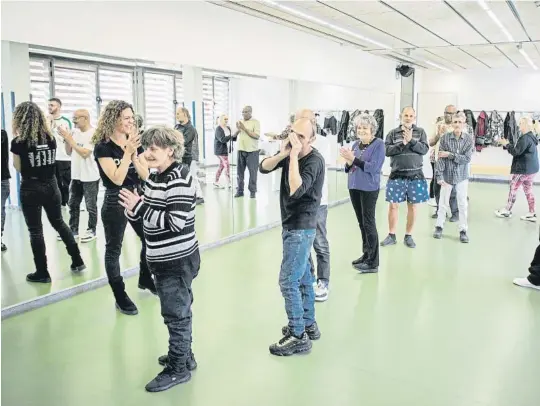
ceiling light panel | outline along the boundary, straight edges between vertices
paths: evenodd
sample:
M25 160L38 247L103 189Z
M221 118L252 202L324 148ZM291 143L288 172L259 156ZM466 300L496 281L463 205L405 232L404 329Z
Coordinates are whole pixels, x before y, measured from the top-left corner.
M390 3L392 6L416 21L425 27L453 44L478 44L487 43L484 38L480 35L472 28L457 14L452 9L442 2L436 1L427 1L405 2L398 1Z

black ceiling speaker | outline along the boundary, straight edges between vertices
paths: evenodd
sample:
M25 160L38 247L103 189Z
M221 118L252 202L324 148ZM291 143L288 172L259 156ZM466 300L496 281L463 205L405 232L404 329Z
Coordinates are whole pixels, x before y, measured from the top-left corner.
M414 72L415 69L407 65L400 65L396 68L396 72L398 72L401 76L406 77L407 77L411 76Z

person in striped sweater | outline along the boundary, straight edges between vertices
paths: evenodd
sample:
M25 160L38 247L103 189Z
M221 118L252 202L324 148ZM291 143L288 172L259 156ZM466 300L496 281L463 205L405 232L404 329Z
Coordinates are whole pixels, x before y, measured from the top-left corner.
M120 202L126 210L126 215L130 220L143 219L147 261L148 265L155 278L157 292L161 302L161 312L169 332L169 354L159 357L158 362L166 367L145 387L148 392L159 392L188 381L191 377L190 371L194 370L197 365L191 349L192 331L192 320L191 305L193 301L192 282L199 272L200 264L199 247L195 231L196 188L194 179L189 171L189 167L181 164L184 148L183 135L176 130L163 126L155 126L145 131L141 138L149 168L157 169L146 180L143 197L125 188L120 193Z

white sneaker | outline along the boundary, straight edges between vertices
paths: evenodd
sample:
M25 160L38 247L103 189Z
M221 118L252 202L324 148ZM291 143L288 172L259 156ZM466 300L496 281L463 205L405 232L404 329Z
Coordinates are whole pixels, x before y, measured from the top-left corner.
M435 199L433 198L432 198L426 203L430 206L433 207L437 207L437 204Z
M535 213L530 213L526 215L520 217L521 220L532 222L537 222L537 217Z
M512 217L512 213L506 209L504 207L503 209L497 210L494 213L497 217L502 218L510 218Z
M95 232L91 230L87 230L84 236L81 237L81 242L83 243L87 243L96 239L97 237Z
M532 283L531 284L527 278L515 278L513 281L514 284L519 286L524 287L531 288L536 290L540 290L540 286L534 285Z
M215 188L221 189L224 188L223 186L216 182L213 183L213 184Z
M315 288L315 301L322 302L327 300L329 292L328 285L327 283L320 280L319 280L316 287Z

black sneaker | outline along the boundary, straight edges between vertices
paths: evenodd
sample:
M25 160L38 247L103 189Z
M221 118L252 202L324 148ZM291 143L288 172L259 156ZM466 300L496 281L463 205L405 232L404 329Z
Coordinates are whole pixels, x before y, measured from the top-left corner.
M442 234L443 230L442 228L437 226L433 234L433 238L437 239L441 239L442 238Z
M380 244L380 246L385 247L385 246L394 245L397 243L395 235L389 234Z
M310 351L312 347L312 343L305 331L300 338L298 338L292 335L287 335L282 338L277 343L270 345L269 350L272 355L281 356L290 356L296 354L305 353Z
M3 243L1 243L1 252L3 252L7 251L7 246Z
M460 234L460 242L463 243L469 243L469 238L466 232L467 231L461 231Z
M316 340L320 339L321 335L320 331L316 322L310 326L305 328L305 332L307 333L309 339L313 341ZM287 324L287 326L282 327L282 332L283 336L292 335L291 330L290 332L290 328Z
M149 392L159 392L164 391L173 387L179 384L185 383L191 379L191 375L189 371L185 370L180 373L175 372L167 366L166 366L163 371L158 374L153 380L146 385L145 389Z
M127 294L127 293L123 292L120 297L116 302L116 308L122 313L128 315L136 315L138 314L138 310L136 306L131 300Z
M152 278L150 277L148 278L139 278L138 287L139 289L143 290L148 289L152 294L157 295L157 290L155 286L155 284Z
M72 263L70 268L72 272L80 272L86 269L86 267L84 263L78 265L74 263Z
M196 199L196 205L200 205L205 203L205 202L204 198L198 197Z
M365 255L364 253L361 257L353 261L352 260L352 264L353 266L363 263L365 260Z
M256 197L256 193L250 193L250 197L251 199L255 199Z
M404 239L404 243L407 247L411 248L415 248L416 246L416 244L413 239L411 235L405 235Z
M451 222L458 222L459 220L459 214L452 214L452 215L449 220Z
M234 196L235 198L239 198L244 196L244 193L237 192Z
M187 359L186 362L186 368L190 371L196 370L197 366L198 366L194 356L193 352L190 352L190 354ZM168 355L163 355L158 358L158 363L163 366L167 365L169 360Z
M433 219L437 219L438 215L438 213L436 212L430 217Z
M41 283L51 283L51 279L49 275L40 275L36 272L34 273L29 274L25 277L28 282Z
M377 273L378 271L378 267L373 267L373 266L366 263L361 263L353 266L359 273Z

